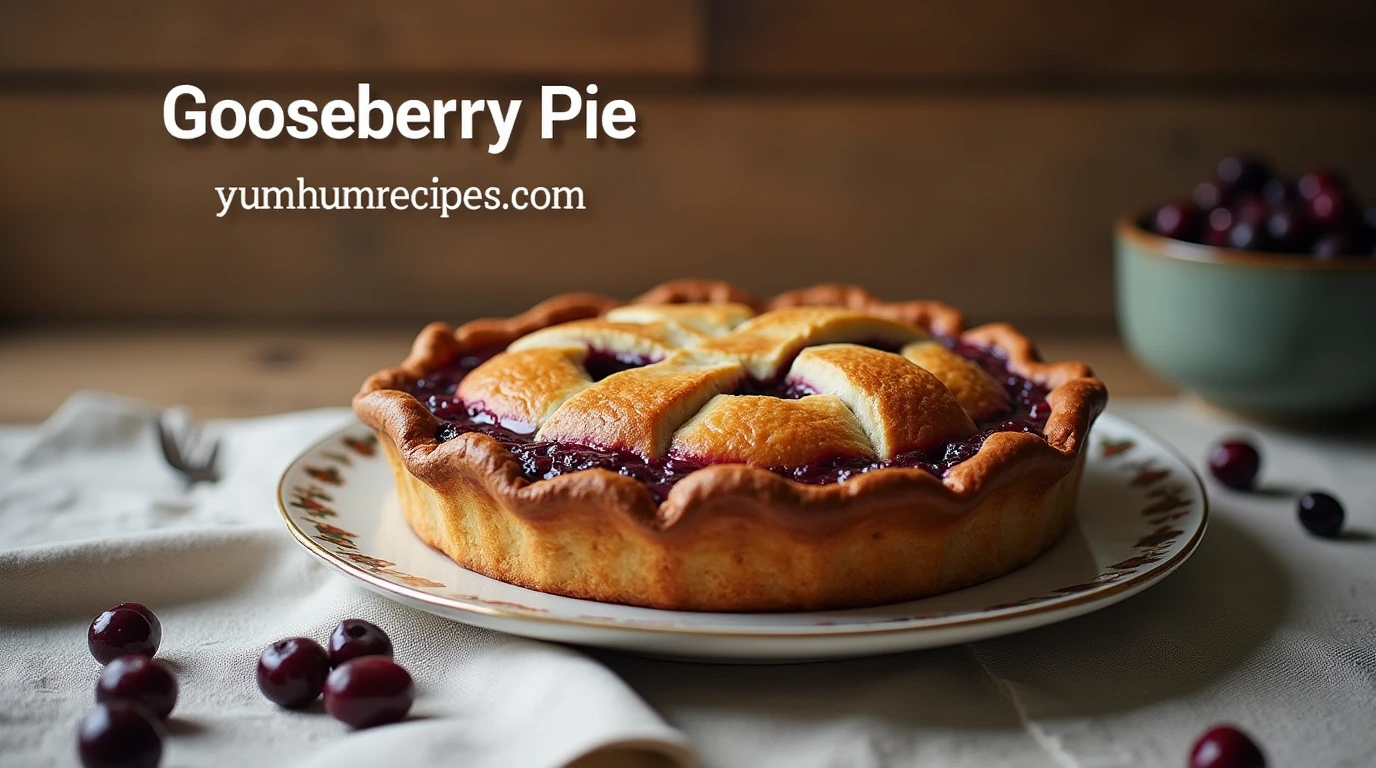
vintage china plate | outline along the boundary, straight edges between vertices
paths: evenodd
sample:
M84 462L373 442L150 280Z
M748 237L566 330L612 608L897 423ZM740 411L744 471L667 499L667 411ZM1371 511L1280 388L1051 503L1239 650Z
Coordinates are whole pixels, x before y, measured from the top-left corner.
M466 570L417 539L396 507L394 479L371 431L359 423L348 426L308 449L287 468L279 484L279 504L290 533L311 553L339 571L387 597L449 619L527 637L656 655L724 661L785 661L869 655L942 646L1008 634L1068 619L1108 606L1151 586L1181 565L1196 548L1206 529L1207 506L1204 488L1187 462L1158 438L1126 420L1108 414L1101 417L1091 433L1076 521L1062 541L1033 563L996 580L945 595L905 603L841 611L758 614L693 613L649 609L554 596L514 586Z

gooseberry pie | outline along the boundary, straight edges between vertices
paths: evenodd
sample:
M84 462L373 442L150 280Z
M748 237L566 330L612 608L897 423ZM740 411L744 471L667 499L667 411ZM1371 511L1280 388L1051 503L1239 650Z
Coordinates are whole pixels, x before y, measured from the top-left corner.
M988 580L1027 563L1057 540L1070 521L1089 428L1106 403L1106 390L1082 363L1042 364L1028 339L1006 324L965 330L959 312L935 302L884 303L857 287L824 285L760 301L729 284L678 280L627 303L588 294L559 295L514 318L427 326L402 365L370 376L353 402L358 413L378 434L395 474L402 510L417 535L468 569L532 589L581 598L681 610L755 611L836 608L916 599Z

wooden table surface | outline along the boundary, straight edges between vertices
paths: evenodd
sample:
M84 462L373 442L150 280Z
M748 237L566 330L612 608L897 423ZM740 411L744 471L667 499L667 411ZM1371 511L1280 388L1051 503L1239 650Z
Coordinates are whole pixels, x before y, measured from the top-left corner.
M366 375L402 359L417 329L409 327L369 327L354 329L251 329L223 330L75 327L8 328L0 334L0 423L28 423L41 421L75 390L100 390L145 400L162 406L185 405L202 418L252 416L317 407L346 405ZM1044 359L1079 359L1089 363L1117 397L1167 395L1175 390L1142 369L1129 355L1115 336L1037 335Z

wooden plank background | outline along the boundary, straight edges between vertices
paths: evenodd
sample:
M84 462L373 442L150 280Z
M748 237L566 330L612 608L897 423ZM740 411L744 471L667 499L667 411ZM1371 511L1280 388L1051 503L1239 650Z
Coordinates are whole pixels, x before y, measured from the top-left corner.
M94 327L32 327L0 338L0 423L42 421L75 390L92 388L166 405L179 404L191 407L199 417L241 417L318 407L346 406L366 376L395 364L414 338L416 326L367 325L326 328L240 328ZM1115 340L1102 337L1043 335L1038 338L1039 350L1049 360L1088 360L1116 398L1171 394L1171 386L1142 371Z
M600 0L572 3L525 0L379 3L360 0L309 0L297 3L266 0L149 1L113 4L66 0L46 0L40 3L0 2L0 68L9 73L82 73L98 75L141 73L255 74L342 73L373 75L401 73L457 73L465 75L589 74L690 75L703 71L703 14L696 3L673 0Z
M910 2L891 0L847 3L824 0L714 0L710 63L714 73L734 78L872 78L886 81L943 78L980 78L992 83L1056 83L1171 80L1177 86L1252 78L1318 85L1369 80L1376 76L1376 10L1367 0L1316 0L1312 2L1269 2L1265 0L1168 0L1104 2L1089 0L966 0L962 2Z
M0 316L22 320L418 320L513 312L554 291L585 288L623 295L684 274L727 278L763 293L827 279L857 281L888 297L938 296L984 318L1106 327L1112 312L1110 230L1114 216L1189 189L1222 153L1240 147L1265 151L1293 172L1318 162L1342 167L1376 200L1376 4L1332 0L1293 6L1219 0L1191 3L917 3L740 2L438 3L290 5L220 1L94 6L63 1L0 5ZM161 125L161 97L177 82L198 82L215 98L348 98L361 78L395 103L406 96L535 99L540 82L600 82L604 98L630 98L638 108L640 133L633 142L544 142L529 134L501 158L483 153L483 142L178 142ZM290 185L298 175L314 185L418 185L435 176L460 186L577 185L585 190L588 211L460 212L448 220L420 212L234 212L219 220L215 185Z

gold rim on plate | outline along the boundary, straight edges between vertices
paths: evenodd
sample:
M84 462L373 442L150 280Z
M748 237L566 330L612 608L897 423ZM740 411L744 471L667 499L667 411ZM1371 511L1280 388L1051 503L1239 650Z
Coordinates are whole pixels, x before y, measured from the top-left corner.
M685 626L674 627L600 619L591 617L568 618L499 606L482 601L440 596L396 583L371 573L327 550L297 525L284 502L284 491L287 479L301 462L324 445L358 428L360 424L352 424L333 431L304 450L286 467L277 484L276 503L289 532L307 551L345 575L361 580L382 591L448 610L496 618L581 628L662 635L689 635L765 639L838 638L960 628L1066 610L1142 589L1172 573L1195 551L1207 528L1209 516L1209 502L1202 479L1187 459L1174 447L1149 430L1129 420L1115 415L1114 419L1129 425L1151 439L1160 448L1174 457L1188 472L1199 495L1200 520L1188 541L1171 557L1152 568L1094 590L1027 606L981 611L982 615L962 617L914 617L907 621L884 620L882 624L871 626L814 626L804 630L787 628L776 631L741 631ZM580 600L596 605L594 601Z

